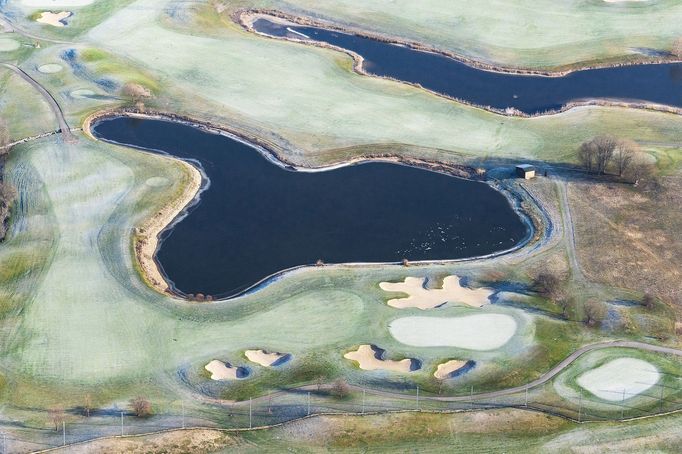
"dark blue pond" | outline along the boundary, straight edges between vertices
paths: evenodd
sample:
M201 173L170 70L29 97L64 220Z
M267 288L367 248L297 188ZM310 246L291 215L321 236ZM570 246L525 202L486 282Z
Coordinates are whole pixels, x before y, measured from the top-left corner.
M274 164L253 148L239 141L178 123L121 117L99 121L93 128L94 135L104 140L165 153L200 163L210 181L210 185L188 216L164 233L157 258L166 275L179 291L223 296L238 293L273 273L299 265L312 264L321 258L327 263L400 261L404 256L410 260L452 259L482 255L512 248L528 236L528 228L503 195L484 183L465 180L422 169L389 163L365 163L322 172L291 171Z
M431 90L478 105L504 109L511 107L530 114L559 109L571 101L584 99L605 98L644 101L673 106L682 107L682 63L635 65L578 71L562 77L550 77L512 74L481 70L444 56L358 36L318 28L298 26L287 27L264 19L259 19L253 24L256 30L274 36L304 39L302 34L316 41L326 42L356 52L364 57L364 69L370 73L419 84Z

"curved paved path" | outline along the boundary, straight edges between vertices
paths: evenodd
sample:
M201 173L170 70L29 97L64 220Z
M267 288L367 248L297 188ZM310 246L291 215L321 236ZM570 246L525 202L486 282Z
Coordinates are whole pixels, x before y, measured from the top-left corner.
M61 108L54 97L38 82L22 69L12 64L6 63L2 63L2 65L15 73L35 88L43 97L47 101L54 113L58 122L60 131L64 140L67 142L72 142L76 141L75 135L73 136L64 116Z

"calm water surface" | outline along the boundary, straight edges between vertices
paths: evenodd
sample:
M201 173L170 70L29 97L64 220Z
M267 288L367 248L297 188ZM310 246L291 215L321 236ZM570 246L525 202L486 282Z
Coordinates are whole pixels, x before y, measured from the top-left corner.
M224 296L238 293L274 273L298 265L312 264L321 258L327 263L400 261L404 256L410 260L451 259L488 254L515 246L527 236L528 228L503 195L486 184L464 180L421 169L387 163L366 163L323 172L304 172L288 170L274 164L252 147L227 137L208 133L181 123L121 117L99 121L93 128L94 134L101 139L152 150L199 162L211 183L187 217L163 233L157 259L166 275L179 291Z
M253 24L256 30L274 36L286 36L301 39L305 36L312 40L326 42L355 52L363 56L365 70L370 73L419 84L429 89L482 106L490 106L500 109L511 107L530 114L559 109L570 101L595 98L612 98L641 101L682 107L682 63L634 65L611 68L577 71L563 77L550 77L508 74L481 70L444 56L371 39L317 28L297 26L289 27L274 23L265 19L259 19Z

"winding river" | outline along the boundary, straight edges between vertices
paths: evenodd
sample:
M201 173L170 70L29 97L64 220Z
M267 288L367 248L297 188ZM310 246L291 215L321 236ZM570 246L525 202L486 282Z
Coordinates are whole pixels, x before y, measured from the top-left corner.
M634 65L576 71L561 77L513 74L482 70L445 56L355 35L313 27L284 25L261 18L253 22L253 27L256 31L273 36L325 42L355 52L363 57L363 68L368 73L418 84L430 90L480 106L488 106L501 110L512 108L528 114L535 114L560 109L572 101L596 99L613 99L637 102L646 102L677 107L682 107L682 63Z
M405 257L412 261L453 259L484 255L512 248L528 237L529 229L505 196L485 183L466 180L427 170L392 163L372 162L324 171L295 171L275 163L246 143L181 123L158 120L117 117L98 121L91 130L99 139L167 154L193 162L203 168L210 185L186 217L162 234L157 260L170 284L181 293L202 293L220 297L239 293L274 273L296 266L313 264L320 258L326 263L369 262L396 262Z

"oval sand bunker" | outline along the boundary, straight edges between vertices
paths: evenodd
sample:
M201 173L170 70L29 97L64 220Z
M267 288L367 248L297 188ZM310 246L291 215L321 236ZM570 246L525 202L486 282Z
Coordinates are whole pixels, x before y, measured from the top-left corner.
M4 52L13 51L19 48L21 44L17 41L13 39L9 38L0 38L0 52Z
M38 71L45 74L51 74L59 72L62 70L62 66L57 64L46 64L39 67L38 66Z
M393 321L389 326L389 331L395 339L404 344L419 347L455 347L465 349L483 351L496 349L507 343L516 332L517 324L513 317L503 314L479 314L470 316L456 317L423 317L417 316L400 318Z
M659 381L660 375L655 366L643 360L632 358L618 358L582 374L577 378L577 382L580 386L599 398L609 401L619 401L633 397L652 387Z

